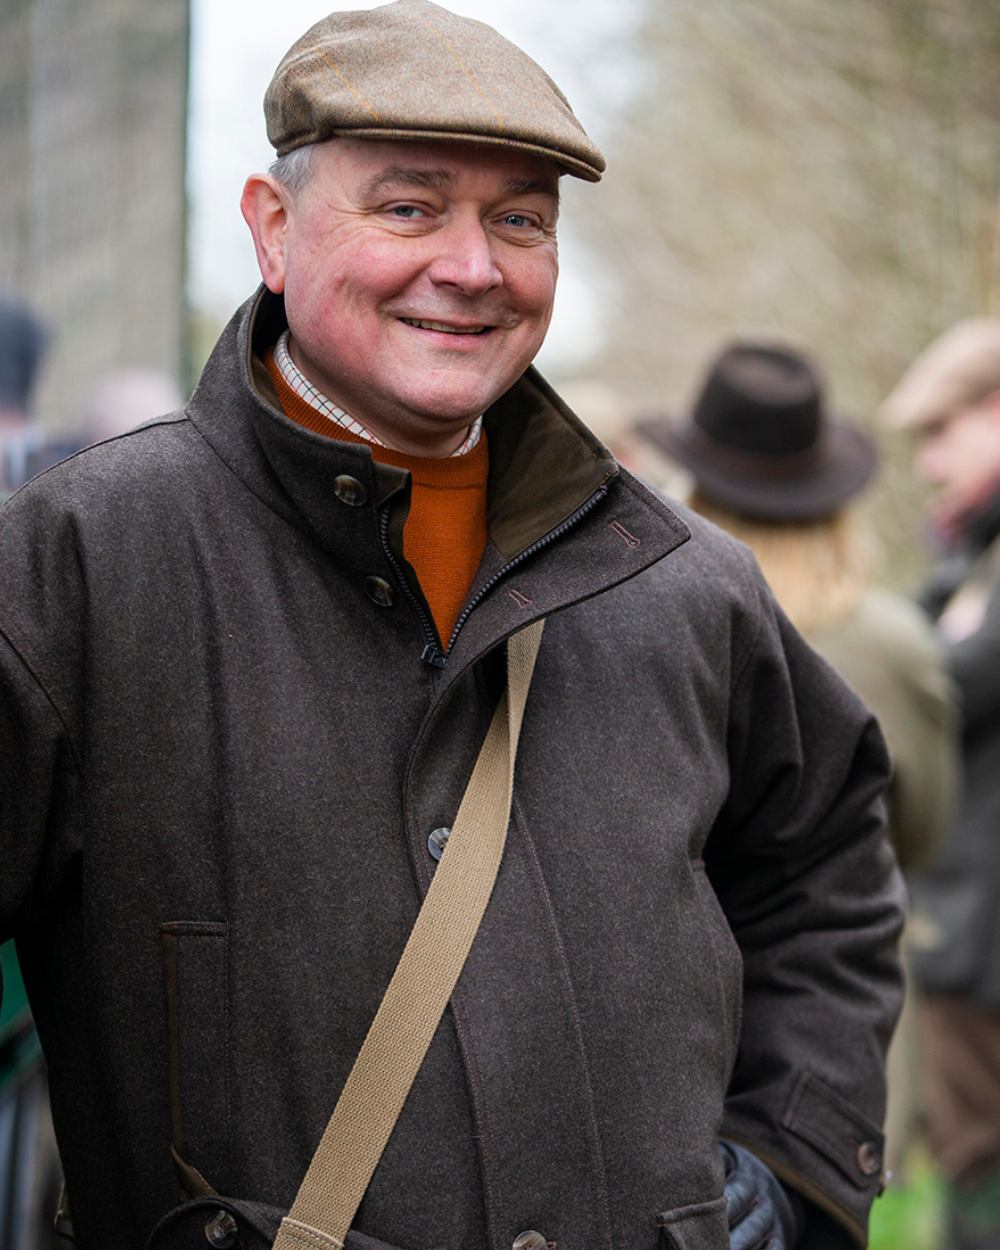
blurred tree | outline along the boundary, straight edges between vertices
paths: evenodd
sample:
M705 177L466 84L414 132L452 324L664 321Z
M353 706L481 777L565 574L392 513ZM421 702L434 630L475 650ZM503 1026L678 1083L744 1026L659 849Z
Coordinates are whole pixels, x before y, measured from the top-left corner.
M585 219L605 314L607 346L601 372L636 406L678 412L688 402L706 360L725 336L762 334L783 337L816 353L828 378L835 406L866 420L916 352L943 327L964 314L1000 311L1000 5L970 0L720 0L647 0L634 51L637 79L618 134L606 144L610 162L600 218ZM891 551L912 549L915 497L904 448L889 447L878 506L880 528ZM900 578L912 572L904 558Z

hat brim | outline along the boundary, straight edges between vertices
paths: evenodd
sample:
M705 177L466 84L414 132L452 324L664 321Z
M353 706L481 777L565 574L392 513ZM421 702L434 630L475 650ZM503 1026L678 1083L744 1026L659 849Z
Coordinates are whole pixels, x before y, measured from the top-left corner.
M375 140L455 143L510 149L551 161L560 167L561 171L589 182L600 182L605 166L586 161L563 150L527 140L509 136L500 136L469 130L423 129L418 128L350 126L342 127L285 145L283 149L278 149L278 156L306 142L319 142L332 138L357 138Z
M674 427L665 421L646 421L638 426L642 434L691 473L700 492L732 511L761 520L784 521L813 520L831 514L865 487L874 473L877 457L874 442L862 429L832 421L826 423L823 441L810 467L787 472L780 464L780 457L748 454L740 454L738 469L730 449L720 449L717 458L689 420Z

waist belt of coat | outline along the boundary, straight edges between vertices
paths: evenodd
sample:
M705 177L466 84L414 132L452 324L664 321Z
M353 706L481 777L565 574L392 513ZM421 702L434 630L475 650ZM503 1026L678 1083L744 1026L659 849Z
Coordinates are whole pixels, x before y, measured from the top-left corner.
M449 838L403 952L291 1208L281 1225L272 1250L343 1250L345 1238L408 1095L474 941L495 882L506 839L512 799L515 760L522 719L543 625L541 620L512 636L507 643L507 686L497 706L476 761Z

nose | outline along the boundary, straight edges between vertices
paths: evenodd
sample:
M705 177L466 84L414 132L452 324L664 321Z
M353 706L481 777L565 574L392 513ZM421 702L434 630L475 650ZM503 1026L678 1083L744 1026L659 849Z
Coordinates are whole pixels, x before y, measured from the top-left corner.
M437 253L429 269L429 275L435 283L455 288L467 296L478 296L503 284L503 275L494 256L494 243L478 216L455 219L435 236L438 247Z

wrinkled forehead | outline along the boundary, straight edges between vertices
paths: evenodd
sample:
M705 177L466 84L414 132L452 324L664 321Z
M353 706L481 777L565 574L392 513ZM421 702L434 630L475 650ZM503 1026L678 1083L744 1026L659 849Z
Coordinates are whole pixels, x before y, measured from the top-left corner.
M558 202L561 171L555 161L518 150L494 145L447 141L426 141L338 138L316 145L315 152L319 167L338 179L348 178L353 187L371 196L399 189L424 188L448 191L475 189L483 193L521 195L542 195Z

